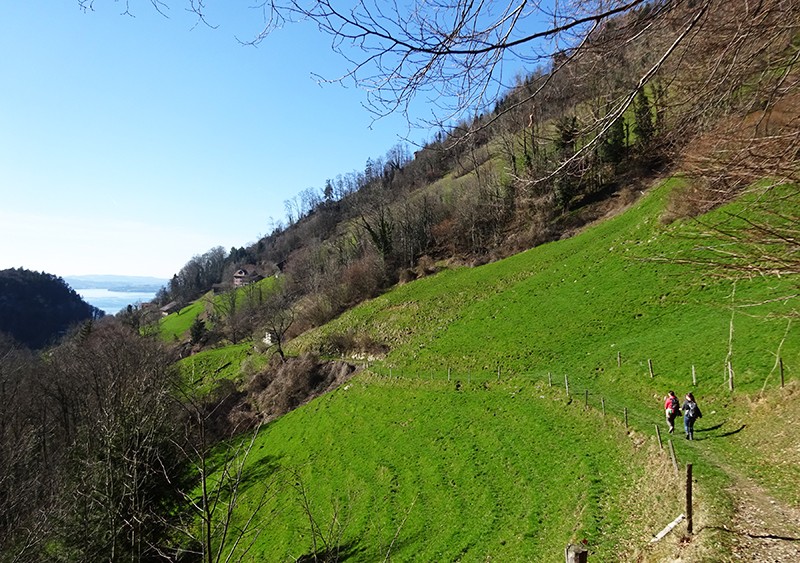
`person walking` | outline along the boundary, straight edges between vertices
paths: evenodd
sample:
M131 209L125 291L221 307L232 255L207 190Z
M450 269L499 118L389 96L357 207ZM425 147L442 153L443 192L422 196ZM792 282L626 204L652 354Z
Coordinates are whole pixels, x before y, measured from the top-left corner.
M682 407L684 418L684 424L687 440L693 440L694 428L695 421L703 416L692 393L687 393Z
M674 431L674 421L680 412L679 405L679 401L676 396L674 391L670 390L665 398L664 406L666 415L666 420L668 428L668 431L671 435Z

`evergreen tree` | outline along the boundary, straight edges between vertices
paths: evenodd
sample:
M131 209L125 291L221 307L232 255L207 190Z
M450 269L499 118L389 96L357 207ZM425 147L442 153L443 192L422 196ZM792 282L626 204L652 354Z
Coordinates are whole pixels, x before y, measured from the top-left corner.
M652 140L655 134L655 127L650 102L644 90L641 90L634 99L634 129L637 139L638 146L647 146Z
M206 329L205 322L197 316L193 322L190 328L190 335L191 343L196 344L201 342L206 333Z
M575 153L576 143L578 136L577 116L563 116L556 121L557 136L555 140L555 144L559 154L565 157L571 156Z
M625 153L625 120L621 117L613 122L605 135L600 148L601 157L606 162L614 164L618 164L623 160Z

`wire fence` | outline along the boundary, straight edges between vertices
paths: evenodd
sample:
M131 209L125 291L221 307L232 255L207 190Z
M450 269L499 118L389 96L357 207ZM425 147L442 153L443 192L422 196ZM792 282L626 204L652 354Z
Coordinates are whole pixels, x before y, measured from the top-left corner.
M608 396L590 385L583 377L562 374L557 375L553 372L505 372L501 370L491 373L486 371L468 372L457 372L456 370L420 372L411 372L376 364L364 366L376 377L388 382L394 381L415 382L422 384L440 385L447 383L459 390L468 390L472 388L483 388L490 383L503 383L508 384L521 383L545 385L555 392L561 392L573 402L582 403L584 407L598 410L605 414L617 416L624 421L627 416L628 425L640 427L664 422L663 412L654 405L632 405L636 400L627 401Z

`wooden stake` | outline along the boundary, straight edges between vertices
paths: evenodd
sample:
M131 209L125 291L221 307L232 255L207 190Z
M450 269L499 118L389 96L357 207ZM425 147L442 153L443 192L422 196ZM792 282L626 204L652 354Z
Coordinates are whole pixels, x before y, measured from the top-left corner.
M569 388L568 377L566 373L565 376L565 383L566 395L569 396Z
M617 362L618 368L621 367L621 352L619 351L617 351Z
M784 367L782 358L779 358L780 378L780 387L784 389Z
M660 432L660 428L658 424L655 425L656 431L656 433L660 449L663 449L663 445Z
M696 372L695 367L696 366L692 365L692 382L693 386L695 386L697 385L696 378Z
M652 379L654 377L654 373L653 369L652 360L650 359L648 359L648 364L649 374Z
M676 474L679 472L679 469L675 453L674 446L672 440L669 440L669 445L671 458Z
M728 383L729 389L732 393L734 390L734 375L732 367L730 360L727 364L728 376Z
M451 379L451 369L452 368L448 367L448 383Z
M685 515L681 513L678 517L669 524L650 541L651 544L655 543L659 541L664 537L682 521L685 519Z
M693 535L693 522L692 499L692 463L687 463L686 470L686 508L685 512L687 521L687 531L689 535Z
M604 398L601 397L601 401L602 413L605 418L606 411L605 413L605 405Z
M550 387L552 387L552 377L551 372L548 372L548 382Z
M626 406L624 409L624 419L626 431L628 428L628 410Z
M588 559L588 551L580 545L569 544L565 550L565 559L566 563L587 563Z

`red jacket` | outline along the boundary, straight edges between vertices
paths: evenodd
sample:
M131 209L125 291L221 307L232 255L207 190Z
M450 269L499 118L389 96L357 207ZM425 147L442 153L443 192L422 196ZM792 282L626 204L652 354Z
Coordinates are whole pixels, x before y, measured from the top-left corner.
M677 397L667 396L665 400L665 404L664 406L665 410L674 409L672 410L677 411L679 407L679 402Z

